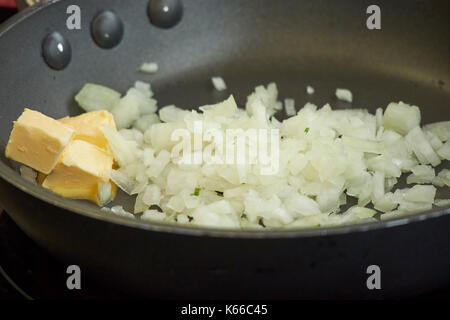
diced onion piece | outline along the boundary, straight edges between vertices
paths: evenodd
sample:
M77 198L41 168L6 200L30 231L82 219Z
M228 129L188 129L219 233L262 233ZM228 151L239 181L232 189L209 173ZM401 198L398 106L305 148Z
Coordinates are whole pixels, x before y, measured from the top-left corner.
M446 169L444 169L440 171L438 175L434 180L433 178L433 184L440 187L449 186L450 188L450 170Z
M112 200L112 187L111 182L107 181L105 182L99 182L98 184L97 191L98 201L100 206L102 206L108 203L108 202Z
M299 194L294 194L286 200L285 204L287 208L298 216L307 216L321 213L317 202L310 198L306 196Z
M436 151L442 147L444 145L439 138L430 131L424 131L424 133L430 144L435 151Z
M228 201L224 200L219 200L208 205L195 209L192 214L193 219L193 223L199 225L209 227L215 227L219 226L222 228L240 228L239 222L233 208Z
M390 192L388 193L387 193L381 197L374 200L374 208L382 212L388 212L394 210L398 205L394 199L394 195Z
M184 214L178 214L176 218L179 223L185 224L190 222L190 220L188 216Z
M431 164L434 166L440 165L441 161L438 155L434 151L430 144L426 138L422 130L418 125L412 129L408 133L405 138L407 143L414 152L418 159L421 164Z
M180 143L181 137L173 137L172 134L178 129L185 128L185 123L181 121L177 121L179 122L159 123L153 124L149 129L145 131L144 135L144 139L149 143L151 143L152 147L157 151L162 150L160 149L171 150L176 144Z
M419 125L421 120L421 115L420 110L417 106L413 106L406 104L402 102L397 103L391 102L387 107L384 113L383 119L384 127L387 129L393 130L397 132L402 135L405 135L411 130Z
M151 184L153 185L148 185L143 193L143 197L142 199L145 204L150 206L153 205L159 205L162 196L160 188L155 184Z
M119 132L116 131L113 127L104 125L100 127L109 143L109 146L113 154L114 158L118 163L121 167L126 165L135 161L134 147L132 148L131 144L124 139Z
M222 77L212 77L211 80L215 89L219 91L222 91L227 89L226 83Z
M371 209L363 207L355 206L349 209L345 212L343 214L344 221L356 217L359 219L365 219L373 217L376 213L376 210Z
M378 108L377 107L375 116L376 118L376 122L377 128L379 128L384 127L383 116L383 110L382 108Z
M141 88L137 87L139 88L130 88L125 95L133 99L138 104L139 114L142 115L151 114L156 112L157 110L157 101L149 96L149 92L143 90L145 89Z
M83 87L78 93L75 97L76 102L78 103L81 108L88 112L98 110L112 110L115 105L117 104L120 99L121 95L120 93L114 90L107 87L90 83L86 83Z
M137 195L134 208L134 214L141 213L148 209L149 209L149 205L145 204L143 201L143 192L142 192Z
M447 141L438 151L437 149L437 153L442 159L446 160L449 160L450 162L450 141Z
M411 188L405 192L404 197L406 201L422 203L433 203L436 193L436 189L434 186L428 185L416 185Z
M277 101L278 95L278 91L277 87L275 83L270 83L267 87L261 86L257 86L252 94L247 97L246 107L245 108L249 116L253 115L253 110L255 106L260 105L265 108L266 112L269 116L273 115L276 111L282 109L282 102Z
M380 143L376 141L371 141L369 140L352 137L347 136L343 136L342 139L342 143L347 146L351 147L357 150L364 152L379 154L383 153L382 152L382 149Z
M335 93L337 98L340 100L349 102L351 103L353 99L353 96L351 91L347 89L345 89L338 88Z
M154 160L151 165L147 171L147 175L152 178L153 177L157 177L164 169L169 162L170 160L171 155L168 151L164 150L161 150L158 155Z
M144 96L149 98L153 96L153 92L152 92L150 83L145 82L143 81L139 81L139 80L135 82L134 87L137 90L143 94Z
M425 203L415 202L405 201L401 203L400 204L398 209L401 211L411 213L421 212L429 210L433 209L432 208L432 203Z
M111 180L122 190L126 193L130 195L132 194L136 187L138 183L133 179L122 172L122 171L113 169L111 172Z
M397 209L399 210L395 210L388 212L387 212L381 215L380 218L382 221L387 220L393 219L404 216L408 213L404 211Z
M169 106L162 107L159 111L159 117L162 122L168 122L183 121L185 116L186 116L191 113L189 112L191 111L181 109L177 107L174 105L167 105Z
M375 200L379 199L383 197L385 193L385 176L383 172L378 171L374 173L373 178L373 195L372 199Z
M138 70L145 73L155 73L157 72L159 68L157 63L153 62L145 62L143 63L142 63Z
M119 205L111 207L110 213L111 212L119 216L127 217L131 218L135 218L135 216L129 212L125 210L124 209L122 206Z
M128 128L138 119L140 114L139 107L140 103L139 99L136 95L128 94L121 98L111 111L114 117L115 122L118 129Z
M416 184L421 184L432 183L435 177L435 172L434 168L428 165L417 165L410 170L412 170L412 174L407 177L407 184L418 183Z
M234 115L238 110L235 100L232 94L231 96L230 94L229 98L223 101L213 105L207 105L199 107L199 108L203 113L205 115L213 117L213 118L218 117L223 117L227 116L228 117Z
M295 102L294 99L285 99L284 103L285 107L285 109L287 116L292 116L296 114L295 106Z
M160 119L159 119L158 115L154 114L148 114L140 117L133 125L133 127L139 130L143 133L150 128L153 124L160 123Z
M436 199L435 201L435 205L438 206L442 207L446 206L450 206L450 199Z
M142 220L149 221L161 221L165 219L166 217L166 215L162 212L155 210L147 210L141 215L140 219Z
M450 140L450 121L444 121L442 122L438 122L430 124L425 125L424 127L424 131L428 131L431 132L443 142Z

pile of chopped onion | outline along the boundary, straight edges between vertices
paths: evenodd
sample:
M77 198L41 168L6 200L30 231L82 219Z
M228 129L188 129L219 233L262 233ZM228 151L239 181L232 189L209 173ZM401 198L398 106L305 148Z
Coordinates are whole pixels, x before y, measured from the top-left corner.
M277 87L273 82L267 86L259 86L249 95L244 109L238 108L232 97L223 102L188 111L172 105L158 108L149 84L138 82L122 97L113 90L93 84L87 84L75 98L86 111L105 107L113 113L119 131L102 127L119 168L112 173L112 180L126 193L136 197L134 212L130 214L118 205L104 211L145 220L172 222L220 228L298 228L327 226L376 221L380 212L382 220L431 209L434 205L449 205L449 199L435 199L437 187L450 187L450 171L446 169L436 172L436 166L450 159L450 121L435 123L420 127L421 115L419 108L402 102L389 104L385 110L379 108L374 115L363 109L333 110L328 103L321 108L309 102L297 112L292 99L286 99L284 105L288 118L280 122L273 115L284 107L279 100ZM280 133L279 144L279 171L272 175L261 175L258 164L181 164L171 154L177 142L170 139L176 129L188 129L193 135L195 121L200 121L204 128L215 128L223 132L231 128L278 129ZM339 88L335 95L340 99L352 102L352 92ZM402 175L407 173L409 188L399 189L394 188ZM196 152L203 152L209 143L203 143ZM215 80L214 85L220 89L225 86Z

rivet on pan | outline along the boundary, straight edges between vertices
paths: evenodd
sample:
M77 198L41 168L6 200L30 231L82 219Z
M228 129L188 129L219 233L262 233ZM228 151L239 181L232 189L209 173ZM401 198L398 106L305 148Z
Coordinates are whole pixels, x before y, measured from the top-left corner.
M71 58L71 48L70 44L60 33L55 31L47 35L44 39L42 43L42 54L45 61L50 68L57 70L61 70L65 68L70 62Z
M124 32L124 28L123 24L121 20L117 14L111 11L107 10L100 13L96 16L92 22L91 27L91 33L94 40L101 48L109 49L114 47L118 45L122 39Z
M147 12L151 23L158 27L163 28L170 28L174 26L181 20L183 13L183 6L181 0L150 0L148 3Z

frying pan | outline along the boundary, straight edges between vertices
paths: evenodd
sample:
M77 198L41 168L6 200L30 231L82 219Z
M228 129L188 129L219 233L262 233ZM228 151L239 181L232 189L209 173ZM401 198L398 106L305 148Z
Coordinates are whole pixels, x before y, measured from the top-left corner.
M165 298L388 298L415 296L450 284L450 207L444 207L389 221L319 229L250 231L197 228L139 221L106 214L90 203L62 198L24 180L18 174L16 164L4 157L4 151L13 122L26 107L32 107L52 117L80 114L81 110L73 101L74 94L87 82L99 83L123 92L138 79L150 82L160 105L173 104L187 109L223 100L232 92L241 106L254 86L276 80L282 97L294 97L299 105L308 101L321 105L329 101L334 108L364 107L372 111L392 101L403 101L422 106L423 122L450 120L449 59L449 1L376 1L381 10L381 30L369 30L366 25L368 1L236 0L148 0L118 1L60 0L37 5L23 11L3 25L0 32L0 204L27 235L63 262L81 266L83 276L148 297ZM55 30L65 39L64 50L71 50L71 56L61 59L46 55L44 39ZM123 30L112 22L106 28L113 39L96 38L95 18L106 10L121 19ZM78 5L81 9L81 30L67 30L68 5ZM369 275L367 267L378 265L381 272L381 290L369 290L366 283ZM332 95L336 87L350 88L356 96L352 104L337 101ZM153 75L136 73L136 69L143 61L157 61L160 71ZM226 79L229 89L225 92L214 91L209 79L217 74ZM130 209L133 201L120 194L115 201ZM317 92L309 98L304 91L306 85L313 85ZM448 189L439 191L438 197L449 197Z

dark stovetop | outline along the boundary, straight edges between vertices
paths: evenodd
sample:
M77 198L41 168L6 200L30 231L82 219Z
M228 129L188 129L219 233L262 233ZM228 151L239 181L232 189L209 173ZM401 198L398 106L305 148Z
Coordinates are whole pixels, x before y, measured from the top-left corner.
M133 298L132 295L109 288L105 288L89 280L89 285L83 285L82 290L68 290L66 286L66 280L68 276L66 273L66 266L53 258L46 252L38 246L22 232L10 217L4 212L0 212L0 299L25 299L29 298L38 299L50 299L54 298L75 299ZM416 298L423 299L446 299L450 298L450 288L446 288L435 292L421 296Z
M82 290L68 290L66 286L66 282L68 275L66 272L67 266L54 259L49 254L39 247L21 231L11 218L4 211L0 213L0 299L78 299L133 298L133 296L110 288L105 288L91 281L82 284Z
M0 23L1 23L11 16L17 12L18 11L14 8L12 8L0 7Z

